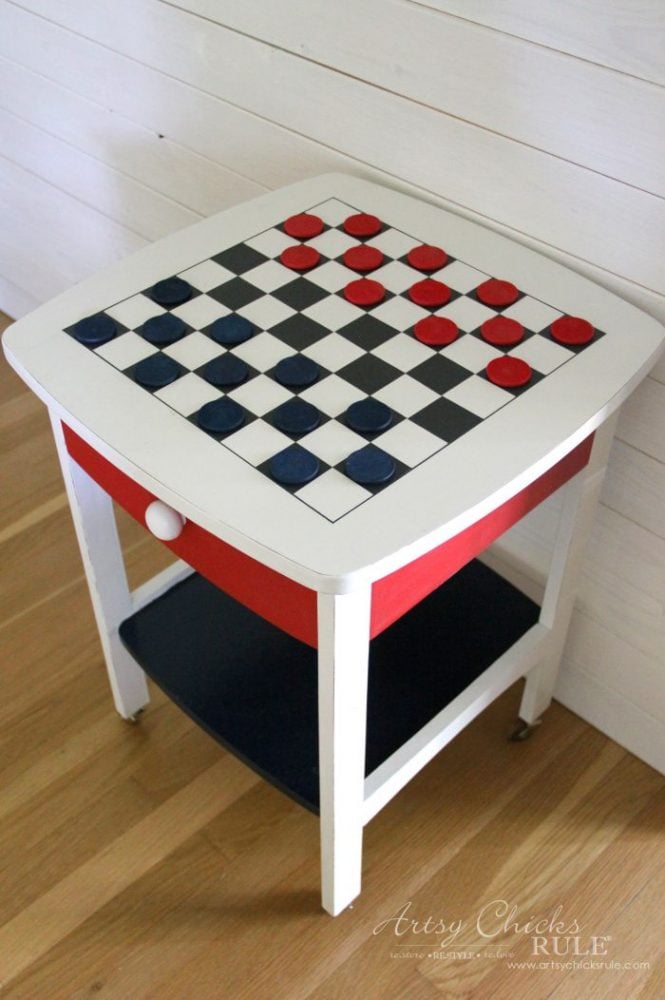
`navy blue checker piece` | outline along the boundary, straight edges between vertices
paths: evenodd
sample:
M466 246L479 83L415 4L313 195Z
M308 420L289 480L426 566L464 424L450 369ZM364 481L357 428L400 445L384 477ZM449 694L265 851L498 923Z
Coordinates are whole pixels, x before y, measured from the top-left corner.
M283 386L294 389L304 389L311 385L318 380L321 372L320 367L312 360L304 355L296 354L280 360L274 368L274 378Z
M148 292L148 295L158 304L166 308L171 308L182 304L190 299L193 291L192 287L188 282L181 278L176 276L158 281Z
M149 318L140 329L141 336L150 343L160 347L166 346L174 343L181 339L189 329L182 319L172 313L165 313Z
M214 435L227 435L237 430L246 423L246 414L242 407L235 401L228 397L223 397L205 404L199 411L197 417L198 426L207 432Z
M206 333L217 343L230 348L243 343L253 336L255 329L251 322L243 316L231 313L216 320L206 328Z
M346 422L350 428L362 434L376 434L389 428L393 422L393 414L389 407L374 398L369 397L351 404L346 411Z
M345 469L350 478L361 485L377 485L387 483L395 476L396 464L391 456L374 445L368 445L351 454L345 461Z
M72 328L72 334L76 340L85 345L92 348L100 346L106 343L116 336L117 326L113 319L104 313L100 313L83 319Z
M272 419L273 425L279 430L289 435L300 436L314 431L321 423L321 413L316 407L297 396L280 405L273 414Z
M184 371L175 360L163 353L159 353L150 356L137 363L133 373L134 380L140 385L147 389L154 390L162 388L170 384L179 378Z
M201 375L211 384L227 390L244 383L249 376L250 370L248 364L240 358L230 353L226 353L208 362L201 370Z
M294 444L276 454L270 461L270 472L274 480L286 486L301 486L307 484L317 476L320 466L319 459L301 446Z
M489 305L475 289L494 278L448 253L440 269L413 266L408 254L424 242L382 220L378 231L353 233L344 222L364 209L332 199L301 209L323 222L297 238L279 223L159 281L143 291L67 328L64 333L131 379L138 391L146 391L261 475L331 522L339 520L434 456L589 346L563 345L554 340L548 328L562 313L521 291L513 304ZM365 277L384 285L384 297L368 303L345 294L345 287L364 275L345 264L345 253L355 246L376 248L383 257ZM509 389L493 384L484 371L488 362L501 355L523 356L534 372L528 385ZM481 334L484 322L505 314L524 325L524 338L515 346L488 343ZM449 343L429 344L414 335L417 321L435 314L458 325L459 335ZM439 308L410 296L410 288L428 278L451 289L446 304ZM318 263L303 274L288 266L290 246L311 246L319 256Z

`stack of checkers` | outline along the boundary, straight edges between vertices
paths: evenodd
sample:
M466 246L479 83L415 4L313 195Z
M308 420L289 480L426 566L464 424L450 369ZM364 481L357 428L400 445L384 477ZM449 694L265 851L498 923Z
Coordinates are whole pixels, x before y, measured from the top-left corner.
M519 290L513 283L483 273L437 246L429 246L369 214L330 199L77 323L64 331L330 521L337 520L460 437L602 336L588 321L566 315Z

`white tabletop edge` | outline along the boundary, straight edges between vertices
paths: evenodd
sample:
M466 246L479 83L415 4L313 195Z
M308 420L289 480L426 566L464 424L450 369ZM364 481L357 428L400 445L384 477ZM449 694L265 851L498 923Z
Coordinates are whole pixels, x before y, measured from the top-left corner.
M390 191L388 201L419 217L412 230L424 241L445 222L458 257L482 230L482 266L487 267L493 253L509 254L508 275L527 286L545 275L551 294L540 296L573 313L582 300L599 328L634 326L639 332L639 342L615 358L603 347L605 387L594 385L591 349L575 359L582 381L589 386L587 405L574 414L561 413L539 442L508 450L504 469L492 468L484 481L463 486L459 496L436 513L430 504L387 542L380 529L392 507L415 495L416 481L428 475L418 469L333 526L309 509L303 513L303 538L282 546L281 526L288 521L294 500L285 493L275 504L277 522L256 532L245 519L219 516L220 505L207 500L204 489L190 488L185 475L171 475L168 469L128 459L114 439L113 423L103 416L99 420L79 419L76 386L55 387L39 361L46 341L62 328L127 292L128 264L140 271L139 288L169 272L181 270L194 260L183 255L181 234L175 234L90 278L7 329L2 342L11 364L44 402L98 451L151 492L211 532L274 569L320 591L342 593L375 581L452 537L535 479L605 420L628 396L655 363L663 347L663 329L657 321L581 276L509 240L441 210ZM297 206L334 196L379 212L386 193L367 182L334 173L306 181L250 202L259 214L265 204L271 205L276 219ZM479 440L490 464L496 440L520 415L508 413L518 401L471 433ZM189 227L201 245L215 245L218 216ZM556 383L565 384L565 379L555 372L533 404L546 414L556 396ZM447 448L446 462L457 477L465 466L460 457L463 438ZM230 230L244 219L248 206L242 205L221 214ZM153 444L147 436L146 455Z

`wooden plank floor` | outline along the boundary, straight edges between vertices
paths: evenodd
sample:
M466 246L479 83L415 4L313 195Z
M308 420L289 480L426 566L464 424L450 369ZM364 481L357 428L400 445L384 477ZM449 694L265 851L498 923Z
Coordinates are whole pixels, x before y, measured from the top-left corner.
M158 692L139 726L126 726L113 710L45 412L3 361L0 376L0 524L2 691L0 706L0 996L19 1000L101 997L290 1000L477 998L659 998L665 995L665 948L662 919L665 884L665 779L556 704L535 736L521 745L506 741L519 702L519 689L511 689L435 759L366 829L363 895L334 921L319 909L318 832L316 819L256 777L199 730ZM165 551L124 515L119 525L133 585L165 565Z

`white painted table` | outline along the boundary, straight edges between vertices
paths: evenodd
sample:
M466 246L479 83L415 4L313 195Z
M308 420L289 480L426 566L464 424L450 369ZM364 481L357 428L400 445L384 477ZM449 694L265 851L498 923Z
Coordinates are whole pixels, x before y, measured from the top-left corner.
M221 741L305 804L321 812L323 906L335 915L360 892L363 827L454 735L519 676L527 676L520 717L532 724L549 704L574 598L574 582L604 471L617 410L653 365L664 343L661 325L598 286L515 243L419 201L346 176L328 175L292 186L215 216L110 267L13 325L2 340L8 359L50 411L116 705L122 717L133 718L149 701L144 669ZM541 611L483 567L466 566L510 525L565 483L566 497ZM273 425L274 412L292 394L274 377L277 363L295 352L320 366L315 384L298 393L319 411L320 426L297 440L317 464L312 481L286 488L272 479L270 459L293 442ZM129 593L110 500L116 498L181 558L175 566L135 592ZM363 240L385 256L369 277L384 284L384 300L368 308L348 300L343 289L360 275L346 267L344 252L360 240L345 231L344 220L355 211L379 216L382 231ZM303 211L323 218L323 232L304 241L322 255L312 271L292 272L280 262L283 248L300 242L280 229L284 220ZM347 475L346 457L368 444L389 455L395 473L386 484L358 483ZM210 435L196 426L200 408L228 395L243 407L246 423L232 435ZM369 396L389 407L392 425L377 437L347 427L346 407ZM523 357L536 373L522 391L499 388L485 377L487 362L504 355ZM147 390L134 380L135 366L155 352L177 361L178 377L163 388ZM563 315L584 317L596 331L585 349L570 348L551 338L550 325ZM203 367L228 352L249 364L249 378L236 388L210 383ZM432 346L414 336L414 325L430 314L446 317L460 329L454 342ZM169 311L182 318L186 334L169 345L149 343L142 324ZM524 326L524 337L512 347L487 343L481 325L499 314ZM254 336L233 348L214 340L215 322L231 313L250 320ZM102 311L115 321L113 338L85 346L76 340L76 323ZM194 290L189 301L165 308L147 294L155 283L176 274ZM444 247L449 259L434 273L416 273L407 253L421 243ZM494 307L475 292L489 278L503 279L520 290L515 302ZM436 307L414 303L409 288L428 278L446 284L449 297ZM279 720L273 725L258 696L263 685ZM479 634L457 640L450 632L467 622ZM261 665L253 675L252 642Z

